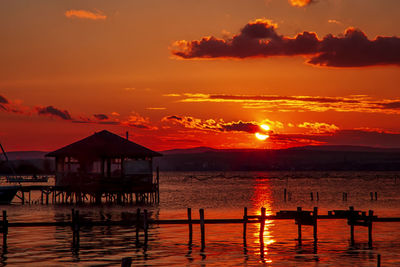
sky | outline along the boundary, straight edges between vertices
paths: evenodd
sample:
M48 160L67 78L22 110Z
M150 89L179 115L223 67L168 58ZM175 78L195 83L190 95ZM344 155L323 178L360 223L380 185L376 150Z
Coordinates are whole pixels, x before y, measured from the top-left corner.
M8 151L27 150L53 150L105 129L122 136L128 131L130 140L155 150L204 146L216 148L266 148L275 149L308 145L358 145L378 147L400 147L400 31L399 0L154 0L142 1L128 0L58 1L46 0L24 1L1 0L0 6L0 142ZM255 137L256 133L269 137L263 141ZM262 129L259 125L269 125L269 130Z

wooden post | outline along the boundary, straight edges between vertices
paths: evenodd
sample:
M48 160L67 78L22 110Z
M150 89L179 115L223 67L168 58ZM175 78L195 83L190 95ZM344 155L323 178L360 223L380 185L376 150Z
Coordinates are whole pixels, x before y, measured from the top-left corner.
M381 267L381 256L379 253L377 256L377 267Z
M156 173L157 189L157 202L158 204L160 200L159 195L160 197L159 192L159 168L157 165Z
M297 220L298 226L298 240L300 246L302 242L302 238L301 219L302 209L301 207L297 207L297 211L298 221Z
M203 252L205 248L205 228L204 223L205 225L204 213L204 209L200 209L199 211L200 217L200 221L201 237L201 252Z
M370 192L370 199L372 202L373 198L373 192Z
M311 192L310 195L310 200L313 201L313 192Z
M319 192L316 192L317 201L319 201Z
M378 198L378 194L379 193L375 192L375 199L377 202Z
M286 203L287 197L287 190L285 187L284 192L284 200Z
M148 213L146 208L144 211L144 216L143 225L145 236L145 245L147 244L148 238Z
M354 208L355 207L351 206L349 208L349 218L348 218L350 226L350 233L351 241L351 245L354 246L354 217L353 219L354 215Z
M192 232L193 234L192 225L192 221L191 208L187 208L188 225L189 229L189 244L192 244Z
M316 244L317 240L317 229L318 213L318 207L314 207L313 212L313 224L314 222L313 229L313 233L314 241Z
M368 242L369 248L372 248L372 232L373 216L373 210L369 210L368 219Z
M3 248L4 250L7 246L7 240L8 228L7 211L5 210L3 210L2 214L3 220L2 224L3 236Z
M265 224L266 210L263 206L261 209L260 225L260 240L262 240L263 239L264 229Z
M246 239L247 227L247 219L248 221L247 214L247 207L244 207L243 223L243 237L244 243L246 243Z
M124 257L126 258L122 258L121 265L121 267L131 267L132 263L132 258L130 257Z

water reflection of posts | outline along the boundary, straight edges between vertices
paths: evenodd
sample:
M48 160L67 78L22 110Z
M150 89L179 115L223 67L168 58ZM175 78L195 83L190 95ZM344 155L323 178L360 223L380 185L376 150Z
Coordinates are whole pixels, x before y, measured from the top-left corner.
M2 224L3 240L3 253L6 253L7 249L7 240L8 228L7 211L5 210L4 209L2 214L3 218Z
M139 207L137 210L136 217L136 245L140 244L139 243L139 229L140 215L141 211Z
M144 232L145 236L144 245L147 246L148 238L148 213L146 208L144 211L144 217L143 224Z

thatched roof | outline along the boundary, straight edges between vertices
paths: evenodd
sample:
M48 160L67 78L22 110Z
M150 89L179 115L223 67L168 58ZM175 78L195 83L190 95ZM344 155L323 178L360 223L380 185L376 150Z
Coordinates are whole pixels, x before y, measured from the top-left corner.
M54 151L45 155L48 157L58 157L67 156L79 158L82 157L93 157L97 158L106 157L124 157L137 158L152 157L163 156L159 153L151 150L144 147L119 136L108 131L103 130L81 140Z

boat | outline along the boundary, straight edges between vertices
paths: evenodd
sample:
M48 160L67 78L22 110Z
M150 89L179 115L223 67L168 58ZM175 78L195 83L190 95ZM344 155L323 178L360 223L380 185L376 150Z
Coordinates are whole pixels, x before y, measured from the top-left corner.
M10 204L12 200L16 194L20 187L21 186L15 186L9 185L11 186L3 185L5 186L0 186L0 204Z

